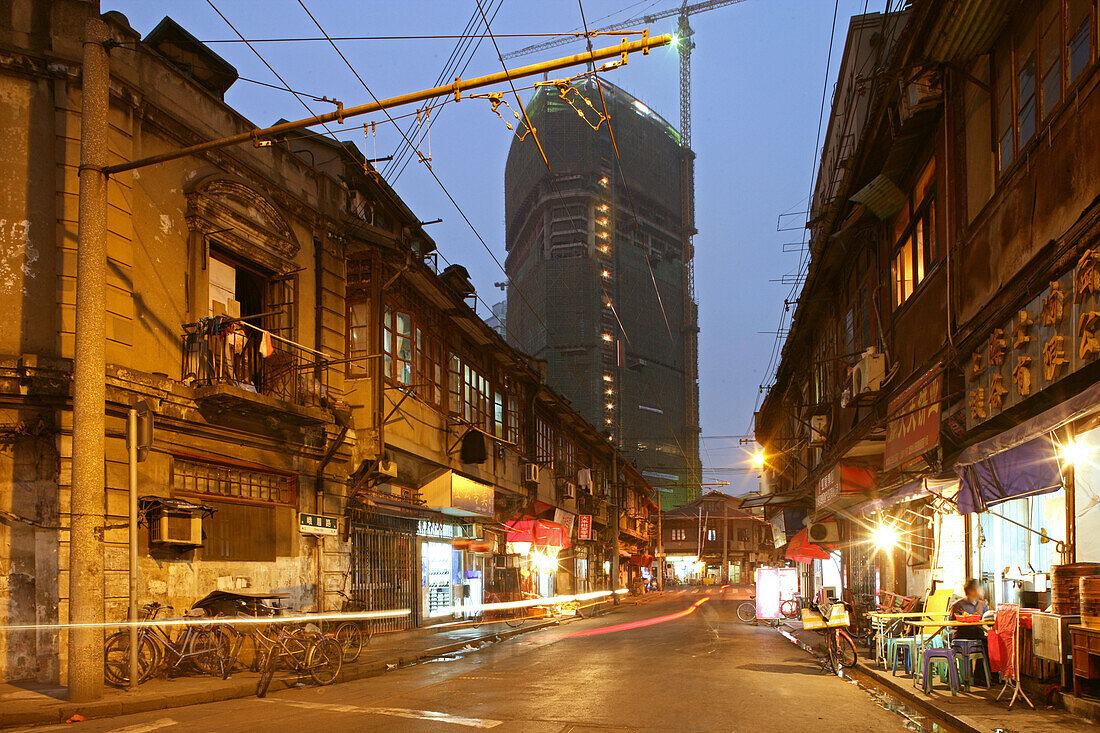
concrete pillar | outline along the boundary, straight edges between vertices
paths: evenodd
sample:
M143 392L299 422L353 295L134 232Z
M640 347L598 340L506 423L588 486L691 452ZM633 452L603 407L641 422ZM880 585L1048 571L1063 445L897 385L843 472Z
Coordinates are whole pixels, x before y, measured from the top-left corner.
M68 681L70 701L83 702L100 698L103 686L103 628L97 625L104 621L103 570L105 387L105 311L107 176L101 170L108 164L107 143L109 94L108 27L97 17L86 22L82 75L82 102L76 302L76 326L73 377L73 427L69 599L69 622L77 626L69 630L68 651Z

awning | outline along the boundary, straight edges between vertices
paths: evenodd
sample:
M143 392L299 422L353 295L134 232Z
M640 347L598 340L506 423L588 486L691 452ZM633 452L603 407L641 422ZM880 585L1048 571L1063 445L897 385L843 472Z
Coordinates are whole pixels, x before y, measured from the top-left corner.
M793 561L808 564L815 559L825 560L830 558L828 551L821 546L808 541L808 530L804 529L795 534L788 544L785 557Z
M527 542L540 549L550 547L558 549L566 549L571 547L568 530L560 524L547 520L528 517L519 519L506 523L507 532L506 541L511 542Z
M960 477L960 487L957 502L960 515L979 512L1013 499L1054 492L1063 486L1056 446L1050 435L1043 435L1027 442L968 465L957 465L956 470Z
M941 477L923 477L904 483L888 492L884 496L870 501L860 507L859 512L863 514L885 509L901 504L917 500L929 496L954 496L960 481L955 477Z
M744 497L739 504L739 508L746 509L767 506L778 506L792 504L802 501L806 498L804 494L761 494L763 495L748 496Z
M653 563L654 557L653 555L645 554L635 554L630 557L630 563L638 567L648 567Z

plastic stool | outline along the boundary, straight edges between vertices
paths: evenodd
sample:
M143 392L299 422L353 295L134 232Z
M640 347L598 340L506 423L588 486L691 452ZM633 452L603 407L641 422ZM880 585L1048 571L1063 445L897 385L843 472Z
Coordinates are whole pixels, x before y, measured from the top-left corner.
M929 648L924 651L922 662L922 689L929 695L933 686L931 674L932 665L941 662L947 664L949 682L953 696L958 694L959 686L958 656L954 650L949 648Z
M905 671L906 675L911 676L914 674L916 666L915 658L916 654L917 642L914 637L900 637L891 639L888 651L890 658L892 676L896 676L899 658L902 651L906 652L905 658L906 660Z
M957 639L952 641L952 647L956 653L963 672L963 678L968 692L971 688L976 662L982 662L986 689L990 689L992 685L991 671L988 657L980 640L966 639Z

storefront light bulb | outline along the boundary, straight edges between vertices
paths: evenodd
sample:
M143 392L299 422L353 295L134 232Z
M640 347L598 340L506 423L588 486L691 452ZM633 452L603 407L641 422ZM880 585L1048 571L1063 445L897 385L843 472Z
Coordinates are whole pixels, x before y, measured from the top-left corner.
M1077 465L1088 461L1092 451L1089 446L1076 439L1071 439L1061 447L1061 455L1063 463L1068 466Z
M603 375L603 380L606 382L612 382L613 380L612 376L607 374Z
M613 337L609 334L604 333L602 336L603 341L607 342L611 342Z
M606 403L606 407L609 411L610 410L614 409L614 404L610 402L608 403Z
M896 527L888 524L881 524L874 529L872 533L872 538L875 545L880 548L891 548L897 545L900 536Z

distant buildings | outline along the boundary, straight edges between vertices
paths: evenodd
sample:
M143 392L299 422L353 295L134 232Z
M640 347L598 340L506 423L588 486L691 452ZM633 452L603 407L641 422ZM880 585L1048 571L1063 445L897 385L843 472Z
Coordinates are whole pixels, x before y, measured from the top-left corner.
M508 291L508 339L548 365L549 380L587 420L605 429L654 483L674 484L673 493L665 494L666 506L676 506L696 497L699 483L697 351L697 308L693 297L691 237L694 233L692 152L684 147L676 130L637 99L605 81L602 96L594 81L584 79L562 87L540 86L526 110L538 134L552 174L530 134L513 140L505 175ZM604 99L613 124L614 140L603 116Z

